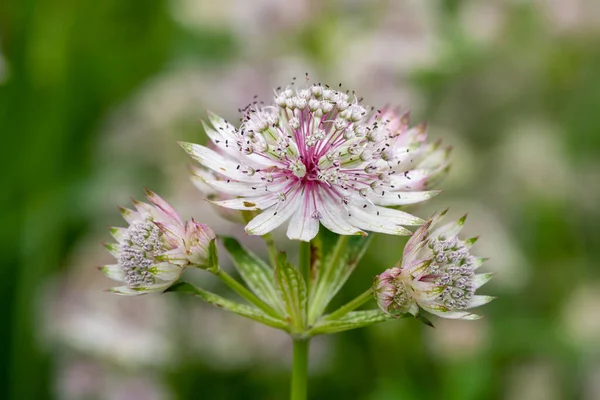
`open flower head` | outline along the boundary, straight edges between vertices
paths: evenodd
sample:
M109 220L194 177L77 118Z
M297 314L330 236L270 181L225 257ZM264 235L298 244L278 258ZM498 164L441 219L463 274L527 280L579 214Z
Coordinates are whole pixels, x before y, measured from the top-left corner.
M405 248L401 265L387 270L374 279L374 294L380 308L386 313L397 314L409 313L417 316L420 308L444 318L461 319L476 319L480 317L466 310L488 303L494 297L478 295L474 292L491 278L493 274L476 274L475 270L481 266L485 259L472 256L469 250L477 238L462 240L457 237L466 219L466 215L455 222L436 228L435 227L447 211L435 216L418 229L408 242Z
M190 266L204 267L208 261L209 244L216 237L210 228L193 220L183 223L178 214L167 202L151 191L147 191L146 195L151 204L140 202L134 200L135 210L121 208L122 215L129 224L128 228L112 227L110 230L117 242L104 245L117 260L117 264L103 266L99 269L111 279L124 283L124 285L110 289L111 292L126 295L135 295L164 290L179 278L185 267Z
M366 235L365 231L404 235L411 234L404 226L419 225L424 221L405 212L386 207L412 204L427 200L439 192L429 189L431 182L437 181L448 168L448 151L437 144L427 144L425 124L409 127L409 116L390 109L377 110L364 106L354 93L338 91L318 83L304 88L276 90L273 104L264 106L256 102L245 107L239 129L211 112L205 130L216 150L196 144L182 143L182 147L205 168L219 175L218 179L205 179L204 183L221 193L236 197L212 202L223 207L238 210L257 210L262 212L247 224L246 232L262 236L289 220L287 234L289 238L309 241L316 235L321 224L333 232L344 235Z

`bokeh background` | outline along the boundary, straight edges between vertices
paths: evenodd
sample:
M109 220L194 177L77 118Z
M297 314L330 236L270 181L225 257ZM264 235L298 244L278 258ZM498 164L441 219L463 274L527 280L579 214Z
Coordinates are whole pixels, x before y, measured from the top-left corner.
M468 232L482 235L476 252L492 258L486 267L498 274L485 291L500 298L481 310L486 318L476 322L435 321L436 330L406 319L315 340L311 363L310 399L600 399L600 240L600 3L596 0L293 0L77 0L5 0L0 3L0 125L2 157L0 200L0 287L0 398L13 400L46 399L157 400L182 399L279 399L286 398L291 347L283 334L176 295L124 299L101 291L112 284L93 267L111 260L98 243L111 240L105 226L121 223L115 205L128 205L130 196L142 197L143 186L157 191L185 214L209 223L219 233L235 235L261 253L261 241L244 236L242 228L219 218L188 181L187 160L175 140L205 141L199 121L209 109L232 120L255 94L268 100L272 89L308 72L315 81L344 84L360 93L372 105L398 104L411 109L415 122L427 119L430 135L454 147L453 166L442 195L413 210L421 218L449 205L454 216L469 211ZM404 239L377 236L374 245L336 302L340 303L363 291L373 275L397 261ZM225 290L198 270L192 279L218 293Z

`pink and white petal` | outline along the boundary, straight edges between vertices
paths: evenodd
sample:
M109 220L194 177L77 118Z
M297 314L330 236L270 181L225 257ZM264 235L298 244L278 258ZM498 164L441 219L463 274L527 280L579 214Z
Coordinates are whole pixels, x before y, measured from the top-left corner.
M236 196L247 196L252 195L258 191L264 192L265 187L266 187L264 183L256 183L240 182L229 180L208 180L204 182L212 188L212 189L225 194Z
M188 264L188 260L185 248L183 247L179 247L165 252L160 255L154 258L158 261L166 262L182 266Z
M107 265L99 267L100 271L109 278L116 281L121 282L126 282L125 278L125 274L121 266L117 264L112 264L114 265Z
M245 227L246 232L253 235L263 235L270 232L278 227L288 220L292 215L300 206L301 199L297 191L287 197L285 201L282 201L266 210L251 220Z
M218 201L209 201L213 204L223 207L238 210L265 210L271 207L276 204L279 200L277 196L273 194L269 193L268 195L256 197L251 197L230 199Z
M401 268L404 274L410 275L411 279L414 280L418 279L425 273L432 262L432 259L420 259L412 261L404 260L403 259ZM429 284L423 286L424 289L428 289L433 288ZM412 283L416 286L424 282L415 281Z
M426 187L426 182L428 181L431 171L423 169L413 169L400 174L396 174L389 176L390 181L396 190L416 190L414 191L424 190Z
M127 228L119 227L110 227L109 230L112 236L120 243L127 235L128 230Z
M296 211L295 211L290 220L287 231L288 238L293 240L310 241L317 235L320 223L318 218L315 218L315 202L313 190L307 188L303 188L303 193L300 194L300 208Z
M169 224L163 224L165 223L155 221L154 223L160 230L164 234L164 238L171 247L178 247L183 245L183 240L185 233L183 228L177 225Z
M444 288L437 285L435 283L416 281L412 285L418 295L417 302L425 304L433 304L442 292Z
M119 207L119 209L123 217L129 225L130 224L131 224L142 219L142 216L136 211L123 207Z
M476 290L485 284L492 278L494 274L492 273L486 273L484 274L479 274L475 275L473 282L473 285Z
M353 194L350 199L349 205L360 209L364 211L387 219L391 222L401 225L412 226L425 224L425 221L417 217L403 211L377 206L357 194Z
M145 189L146 196L149 201L160 211L165 214L167 220L177 222L181 226L183 226L183 223L179 215L173 207L171 206L163 199L155 193L147 189Z
M320 217L320 221L326 228L335 233L342 235L359 235L366 236L366 233L350 223L347 214L343 209L340 204L336 204L332 199L327 189L319 188L314 194L317 201L317 210Z
M420 245L426 241L428 237L428 231L431 225L431 221L428 221L418 229L412 236L408 241L405 246L403 253L403 262L409 263L416 259L418 252L419 245Z
M433 237L437 237L441 235L445 235L448 238L454 237L458 235L462 229L466 221L467 215L465 215L458 220L447 224L433 231L431 235Z
M204 166L214 171L227 177L238 181L259 183L261 180L259 176L250 174L244 172L244 168L239 163L227 158L208 148L207 147L196 144L184 142L180 142L180 144L185 151L194 159Z
M441 193L439 190L432 190L430 191L400 192L394 192L388 191L383 194L375 192L367 196L373 203L384 206L391 206L406 205L418 203L425 201Z
M493 296L480 295L476 295L470 300L467 309L469 309L481 306L486 304L490 302L496 298Z
M348 212L348 221L352 224L364 230L395 235L412 235L411 231L383 217L368 213L357 207L349 207Z

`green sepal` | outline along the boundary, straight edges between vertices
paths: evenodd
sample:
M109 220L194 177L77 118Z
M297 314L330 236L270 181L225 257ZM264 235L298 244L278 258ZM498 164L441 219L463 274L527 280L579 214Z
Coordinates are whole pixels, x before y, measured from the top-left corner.
M324 319L309 331L309 335L327 334L336 333L353 329L361 328L366 326L399 318L408 316L410 314L396 315L390 315L378 309L373 310L359 311L350 312L340 319L329 321Z
M424 315L420 313L416 315L415 318L426 325L432 327L430 328L435 328L434 324L427 318Z
M275 281L277 290L282 301L285 306L287 316L291 325L296 332L300 332L305 325L306 319L307 297L307 289L306 284L301 274L298 269L288 262L286 253L280 252L277 258L277 265L275 271Z
M276 287L273 269L261 259L251 252L243 247L235 238L229 237L223 237L222 239L225 247L229 253L237 270L244 281L252 291L257 296L280 314L284 314L284 308L276 289Z
M278 329L289 331L287 323L285 321L268 316L260 310L255 307L242 304L226 299L218 295L185 282L180 282L166 289L165 292L179 292L191 294L199 297L211 304L234 313Z
M216 244L216 239L212 239L209 243L208 254L208 264L206 268L207 270L211 271L215 271L219 269L219 261L218 252Z

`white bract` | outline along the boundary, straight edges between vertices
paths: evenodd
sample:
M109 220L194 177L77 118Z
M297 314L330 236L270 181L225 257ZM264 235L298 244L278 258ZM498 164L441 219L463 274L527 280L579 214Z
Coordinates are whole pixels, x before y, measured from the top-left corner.
M425 124L409 128L409 116L390 109L376 110L364 107L354 93L342 92L317 84L301 89L286 88L275 92L274 105L261 106L255 103L244 108L241 126L237 128L214 114L209 114L210 126L206 125L205 129L215 149L191 143L181 143L182 147L205 168L217 174L216 179L195 173L216 191L233 198L212 201L217 205L234 210L257 210L262 212L247 224L246 232L256 235L264 235L289 220L287 234L290 239L309 241L316 236L320 224L340 235L366 235L365 231L399 235L411 234L404 226L421 225L424 221L405 212L387 207L413 204L432 198L439 191L425 190L448 170L448 149L441 148L439 143L427 144Z

